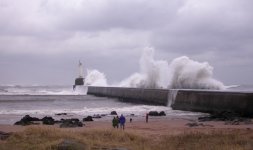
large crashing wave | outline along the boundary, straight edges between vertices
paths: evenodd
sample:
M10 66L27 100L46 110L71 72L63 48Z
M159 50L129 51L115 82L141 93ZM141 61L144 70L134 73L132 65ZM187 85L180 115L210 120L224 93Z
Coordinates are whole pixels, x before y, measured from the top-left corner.
M226 89L223 83L213 78L213 67L206 62L198 62L191 59L185 56L180 57L175 59L169 64L164 60L154 60L154 48L145 48L139 62L140 66L140 71L134 74L122 81L116 86L123 87L148 88L162 88L185 89L213 89L217 90ZM88 73L84 82L88 85L97 86L108 86L107 81L105 75L97 70L88 70Z
M174 88L181 89L181 88L188 89L214 89L218 90L226 88L225 87L223 83L214 79L212 76L213 76L213 67L211 66L206 62L201 63L193 60L185 56L184 56L177 58L172 61L169 68L172 75L171 81L169 85L170 88Z
M105 73L102 73L97 70L89 70L88 69L87 74L85 78L85 83L86 85L97 86L107 86L107 80L104 74Z
M140 63L140 73L135 73L120 83L119 86L124 87L129 87L152 88L167 88L190 89L213 89L218 90L226 88L220 81L213 79L213 67L206 62L201 63L193 60L185 56L174 59L169 66L166 60L154 60L154 48L145 48L139 63Z
M140 64L140 73L136 73L132 75L128 78L122 81L120 84L121 87L132 87L151 88L167 88L169 80L169 76L170 76L168 68L169 67L167 62L163 60L155 61L154 58L154 49L150 48L145 48L143 53L141 57L139 62Z

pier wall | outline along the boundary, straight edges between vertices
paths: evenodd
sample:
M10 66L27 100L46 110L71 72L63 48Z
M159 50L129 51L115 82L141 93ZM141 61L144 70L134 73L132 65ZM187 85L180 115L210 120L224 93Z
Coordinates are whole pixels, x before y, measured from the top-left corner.
M160 105L167 105L168 101L168 90L154 89L150 89L134 88L130 88L110 87L97 87L89 86L88 89L88 94L99 96L111 97L118 98L123 101L133 102L138 103L142 103Z
M239 113L243 116L253 116L253 93L245 92L216 91L204 90L171 90L153 89L131 88L109 87L94 87L90 86L88 89L88 94L99 96L114 97L124 101L139 103L151 104L160 105L164 105L164 106L168 105L177 110L195 111L202 112L206 112L210 113L218 111L231 111Z
M220 91L214 91L194 90L178 90L175 102L172 106L173 109L182 110L193 111L206 112L213 113L211 112L224 111L231 111L239 113L243 116L253 116L253 93L245 92Z

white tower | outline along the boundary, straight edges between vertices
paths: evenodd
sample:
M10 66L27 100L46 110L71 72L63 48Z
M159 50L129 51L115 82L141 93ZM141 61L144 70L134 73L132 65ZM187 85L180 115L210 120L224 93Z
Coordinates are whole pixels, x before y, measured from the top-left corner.
M79 78L83 78L83 67L81 61L79 59L79 69L78 67L79 71Z

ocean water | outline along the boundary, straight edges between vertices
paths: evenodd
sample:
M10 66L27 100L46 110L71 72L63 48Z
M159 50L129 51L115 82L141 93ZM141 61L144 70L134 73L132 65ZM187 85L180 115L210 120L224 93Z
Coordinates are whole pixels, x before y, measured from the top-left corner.
M123 114L126 116L137 117L137 118L144 117L147 112L152 111L164 111L168 115L165 117L176 118L181 118L190 119L205 114L201 113L172 110L171 107L165 106L145 105L141 104L125 103L113 98L102 97L98 97L90 95L86 95L85 93L75 93L72 88L72 86L0 86L0 124L12 124L21 119L24 115L29 114L30 116L37 117L51 116L56 119L67 118L77 118L81 119L89 115L93 116L98 114L105 116L101 118L107 120L112 118L111 114L110 116L111 111L117 111L118 115ZM67 116L61 116L55 115L58 113L67 113ZM134 116L130 115L134 114Z

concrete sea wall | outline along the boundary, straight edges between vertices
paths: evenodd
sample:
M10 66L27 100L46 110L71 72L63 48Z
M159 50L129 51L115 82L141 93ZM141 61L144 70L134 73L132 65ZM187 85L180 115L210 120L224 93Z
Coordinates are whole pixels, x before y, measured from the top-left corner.
M111 97L118 98L123 101L133 102L138 103L143 103L161 105L167 105L168 90L152 89L133 88L129 88L109 87L97 87L89 86L88 89L88 94L99 96Z
M195 111L212 113L218 111L231 111L239 113L243 116L253 116L253 93L245 92L216 91L204 90L173 90L153 89L131 88L107 87L94 87L90 86L88 89L88 94L99 96L112 97L117 98L123 101L126 101L138 103L152 104L170 106L174 109L179 110Z
M194 90L178 90L175 102L172 106L173 109L204 112L208 112L210 113L220 111L231 111L239 113L243 116L253 116L253 93L243 92L220 91L214 91Z

